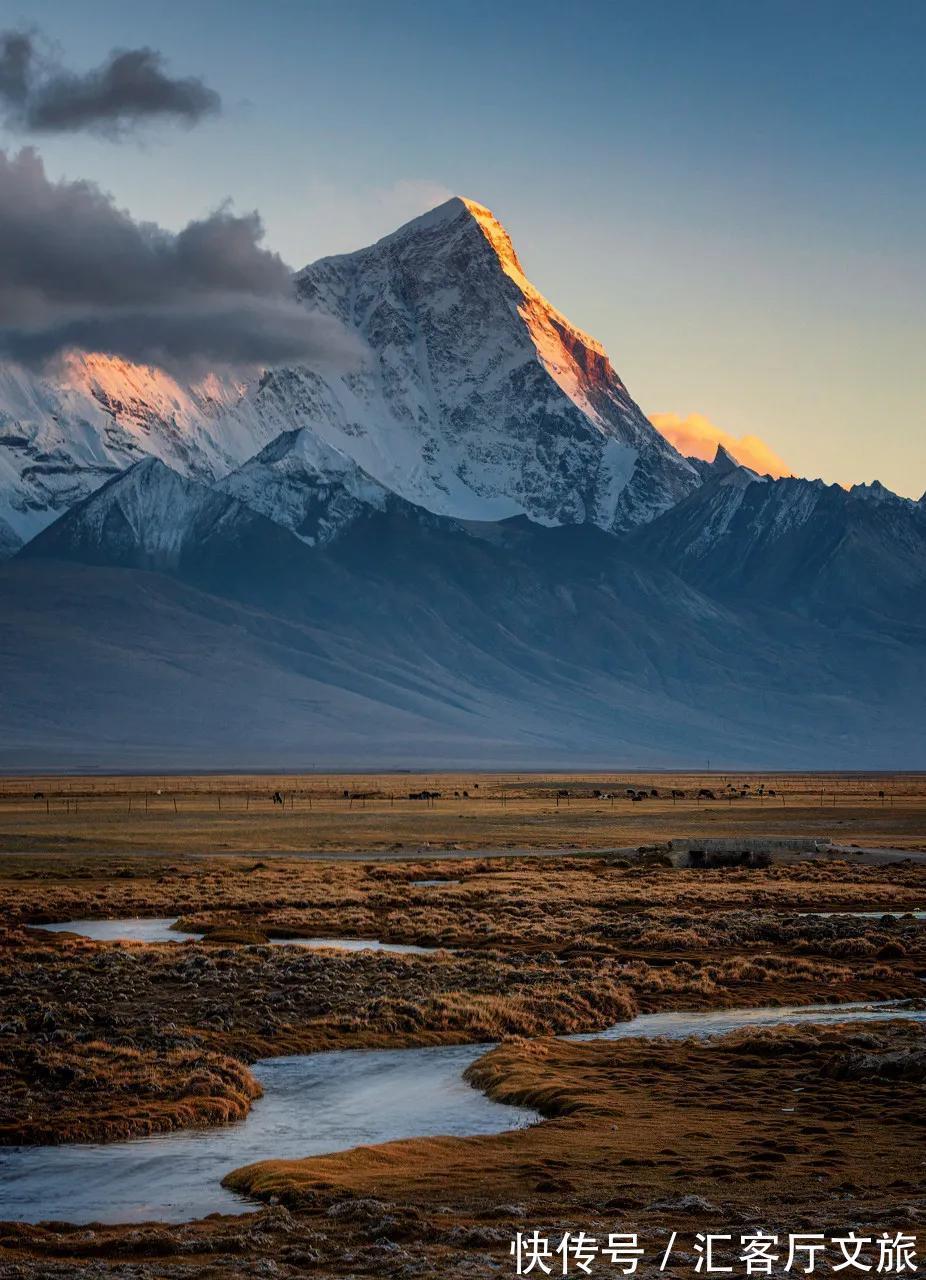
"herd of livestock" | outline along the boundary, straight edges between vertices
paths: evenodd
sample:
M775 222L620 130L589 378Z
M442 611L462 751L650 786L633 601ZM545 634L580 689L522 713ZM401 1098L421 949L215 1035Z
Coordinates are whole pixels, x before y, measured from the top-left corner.
M605 791L597 787L589 791L563 788L555 790L554 796L557 803L574 799L590 799L610 801L623 797L633 802L639 802L653 798L669 798L673 801L688 798L689 792L675 788L660 790L654 787L640 789L628 787L622 791ZM721 790L703 787L693 793L697 800L730 800L751 797L775 797L777 793L761 784L753 791L748 787L728 785ZM432 802L443 798L444 792L423 789L407 792L408 800ZM377 791L353 791L344 789L341 796L349 801L382 798L382 793ZM455 799L469 799L471 793L467 790L454 790L451 797ZM273 803L284 805L284 795L278 791L273 794Z

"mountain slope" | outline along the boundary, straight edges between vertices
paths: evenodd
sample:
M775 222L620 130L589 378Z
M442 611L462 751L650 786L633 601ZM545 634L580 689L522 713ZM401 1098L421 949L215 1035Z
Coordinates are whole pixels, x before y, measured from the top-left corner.
M281 430L278 424L265 422L244 386L211 376L195 387L184 387L164 372L102 355L72 356L53 374L39 375L8 363L0 363L0 518L26 541L74 503L101 486L107 480L147 456L156 456L184 475L209 482L244 461Z
M158 459L149 457L121 473L69 510L22 549L21 560L52 559L100 565L180 571L208 561L216 544L228 555L232 547L240 557L242 544L256 542L262 555L292 554L294 540L287 531L227 495L180 476Z
M216 487L293 531L310 545L325 545L368 509L384 510L390 500L397 501L388 489L367 475L351 458L325 443L307 428L283 433L247 462L220 481Z
M722 600L757 603L838 623L847 617L863 618L888 636L898 634L898 628L926 623L926 507L893 494L881 486L857 486L848 492L839 486L790 478L757 480L744 468L734 468L709 481L675 508L631 536L630 545L678 574L688 583Z
M506 232L486 208L456 197L365 250L316 262L297 275L297 292L307 305L336 317L366 343L370 354L361 370L334 377L306 369L273 372L264 380L258 400L294 426L306 425L385 486L432 511L461 518L495 519L521 513L549 523L591 522L608 529L628 529L667 508L699 483L697 473L654 429L630 397L599 344L570 325L527 281Z
M260 767L349 764L618 765L699 763L708 753L717 764L856 767L919 763L926 698L926 645L921 634L897 638L714 601L593 526L542 527L524 519L464 524L391 500L383 511L368 505L326 546L314 548L225 496L162 475L160 464L147 462L67 514L0 573L0 657L9 676L0 705L0 736L17 749L19 764L75 760L101 767ZM174 496L184 534L165 556L160 545L165 490ZM136 496L151 483L151 500Z

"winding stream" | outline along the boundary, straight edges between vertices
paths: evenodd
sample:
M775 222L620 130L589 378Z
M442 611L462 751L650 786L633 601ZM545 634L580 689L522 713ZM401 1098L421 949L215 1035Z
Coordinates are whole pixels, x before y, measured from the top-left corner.
M464 1082L462 1072L491 1046L481 1044L404 1050L343 1050L262 1060L251 1068L266 1092L243 1121L220 1128L103 1144L0 1148L0 1220L93 1222L186 1221L214 1212L245 1213L256 1205L220 1187L222 1177L235 1168L261 1159L306 1157L402 1138L495 1133L533 1123L539 1118L532 1110L495 1103ZM647 1014L598 1032L569 1037L578 1040L719 1035L736 1028L800 1022L831 1023L846 1019L880 1021L900 1017L926 1022L926 1011L876 1004L845 1004ZM94 922L121 931L107 936L124 938L126 927L164 925L165 921Z
M408 1137L493 1133L530 1123L536 1118L532 1112L495 1103L465 1083L461 1073L489 1046L469 1045L408 1050L345 1050L261 1060L251 1068L265 1090L245 1120L228 1126L200 1131L179 1131L159 1136L112 1143L0 1149L0 1220L137 1221L184 1221L214 1212L243 1213L255 1205L220 1186L222 1177L236 1167L265 1158L293 1158Z
M162 918L134 918L118 920L87 919L33 926L51 932L69 932L97 941L137 941L146 943L179 942L203 939L203 933L185 932L174 928L177 917ZM353 951L368 950L412 954L433 954L437 948L386 942L373 939L310 937L270 938L267 945L288 945L315 948L331 948Z

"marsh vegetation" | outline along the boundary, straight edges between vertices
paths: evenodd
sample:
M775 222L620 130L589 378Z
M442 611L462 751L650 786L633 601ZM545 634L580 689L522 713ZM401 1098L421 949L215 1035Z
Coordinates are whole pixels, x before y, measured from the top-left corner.
M252 1067L259 1058L324 1050L496 1042L500 1046L470 1069L471 1082L494 1098L533 1105L548 1118L536 1128L492 1137L421 1139L243 1172L235 1185L279 1201L248 1217L149 1227L53 1228L20 1224L0 1228L0 1276L84 1275L89 1264L112 1276L241 1277L268 1261L286 1278L312 1262L327 1274L482 1275L504 1261L513 1225L548 1217L582 1226L666 1224L665 1204L695 1193L729 1221L762 1207L763 1221L796 1222L813 1209L861 1222L922 1213L912 1150L922 1140L924 1043L918 1026L894 1024L742 1031L715 1042L563 1042L550 1036L594 1031L642 1013L768 1005L923 998L926 926L908 913L926 900L926 869L916 862L772 861L769 866L674 869L655 856L443 857L437 852L368 862L218 854L94 855L9 854L0 859L0 1140L10 1143L89 1141L221 1125L244 1116L260 1092ZM132 916L173 918L202 941L102 943L33 928L34 924ZM435 949L433 954L331 951L267 943L287 936L372 937Z

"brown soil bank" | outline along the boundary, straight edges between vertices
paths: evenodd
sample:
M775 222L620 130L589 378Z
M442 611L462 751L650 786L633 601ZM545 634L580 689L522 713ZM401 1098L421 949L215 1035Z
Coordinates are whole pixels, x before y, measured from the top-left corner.
M713 1041L512 1042L492 1051L469 1070L470 1081L498 1100L529 1105L551 1118L538 1126L500 1136L409 1141L303 1161L268 1161L234 1172L226 1184L254 1196L276 1197L292 1207L330 1197L357 1196L406 1201L426 1211L450 1203L458 1213L479 1214L497 1205L521 1205L533 1222L550 1222L582 1210L595 1217L614 1209L647 1211L684 1193L733 1206L760 1203L776 1212L850 1197L862 1202L889 1192L898 1199L918 1192L926 1114L926 1031L916 1024L893 1024L743 1030Z
M399 865L340 863L279 858L265 862L226 857L154 858L25 855L0 859L0 921L15 924L94 917L177 916L194 931L242 930L227 941L257 942L263 934L368 937L433 946L506 950L628 952L705 952L758 949L842 957L842 953L875 956L898 932L874 922L792 918L796 913L828 909L903 911L926 906L926 865L850 866L843 862L787 864L756 869L684 870L603 859L430 860ZM415 880L447 876L460 883L420 887ZM903 928L915 952L917 932L909 920ZM871 944L852 951L851 938Z
M516 1231L587 1231L604 1240L609 1232L638 1232L651 1252L636 1274L649 1280L659 1274L655 1258L675 1229L690 1245L668 1274L685 1278L696 1275L690 1243L697 1231L815 1231L842 1235L850 1223L861 1235L900 1230L926 1239L926 1200L920 1190L926 1038L921 1027L892 1024L744 1031L712 1042L509 1042L474 1064L473 1081L496 1097L531 1102L551 1118L533 1128L495 1137L409 1141L298 1162L268 1162L238 1171L229 1180L235 1187L284 1202L246 1219L216 1217L180 1226L73 1227L0 1225L0 1275L6 1280L104 1280L243 1280L257 1276L362 1276L458 1280L514 1274L508 1247Z
M423 956L201 944L147 946L93 943L50 934L37 943L8 933L9 945L0 948L0 1022L7 1030L0 1042L0 1142L48 1142L122 1137L237 1119L255 1094L244 1063L263 1056L337 1048L388 1047L485 1041L592 1030L632 1017L635 1011L891 997L923 993L910 960L840 962L805 956L662 957L658 962L605 955L575 955L559 963L548 955L488 952Z
M6 1073L2 1113L7 1142L115 1137L236 1118L248 1088L210 1064L205 1082L184 1055L232 1055L241 1065L262 1056L333 1048L406 1046L597 1030L640 1011L918 996L926 953L926 927L914 919L822 919L795 911L834 902L857 907L914 905L926 898L926 867L851 868L841 864L698 871L565 859L554 866L534 860L454 863L458 885L415 887L413 880L450 872L446 862L401 867L280 860L258 865L234 859L95 859L83 857L0 859L0 1062ZM210 941L149 946L99 943L27 929L23 920L179 914L207 933ZM244 945L280 932L377 937L460 948L425 956Z
M95 1041L84 1044L23 1043L10 1037L0 1038L0 1144L107 1141L166 1132L177 1128L202 1128L245 1118L252 1100L261 1095L260 1086L243 1064L226 1056L187 1050L162 1053Z
M923 995L926 926L900 912L926 904L926 867L819 865L689 871L600 859L427 862L381 865L222 857L79 856L0 858L0 1089L6 1133L35 1141L152 1131L152 1124L230 1120L248 1100L247 1062L258 1056L317 1049L493 1040L600 1028L635 1011ZM550 1119L533 1129L492 1138L408 1142L239 1173L240 1184L286 1201L247 1218L214 1218L179 1226L0 1226L0 1280L242 1280L256 1276L373 1276L451 1280L511 1273L509 1246L514 1230L738 1230L915 1229L926 1222L926 1196L920 1194L924 1044L918 1027L848 1027L745 1033L714 1043L508 1041L476 1067L478 1084L497 1096L533 1101ZM134 915L183 916L210 933L212 941L151 946L102 944L29 930L28 921ZM455 948L424 956L243 945L283 933L370 937ZM820 918L799 912L836 906L894 912L885 919ZM414 879L450 877L461 884L415 887Z

